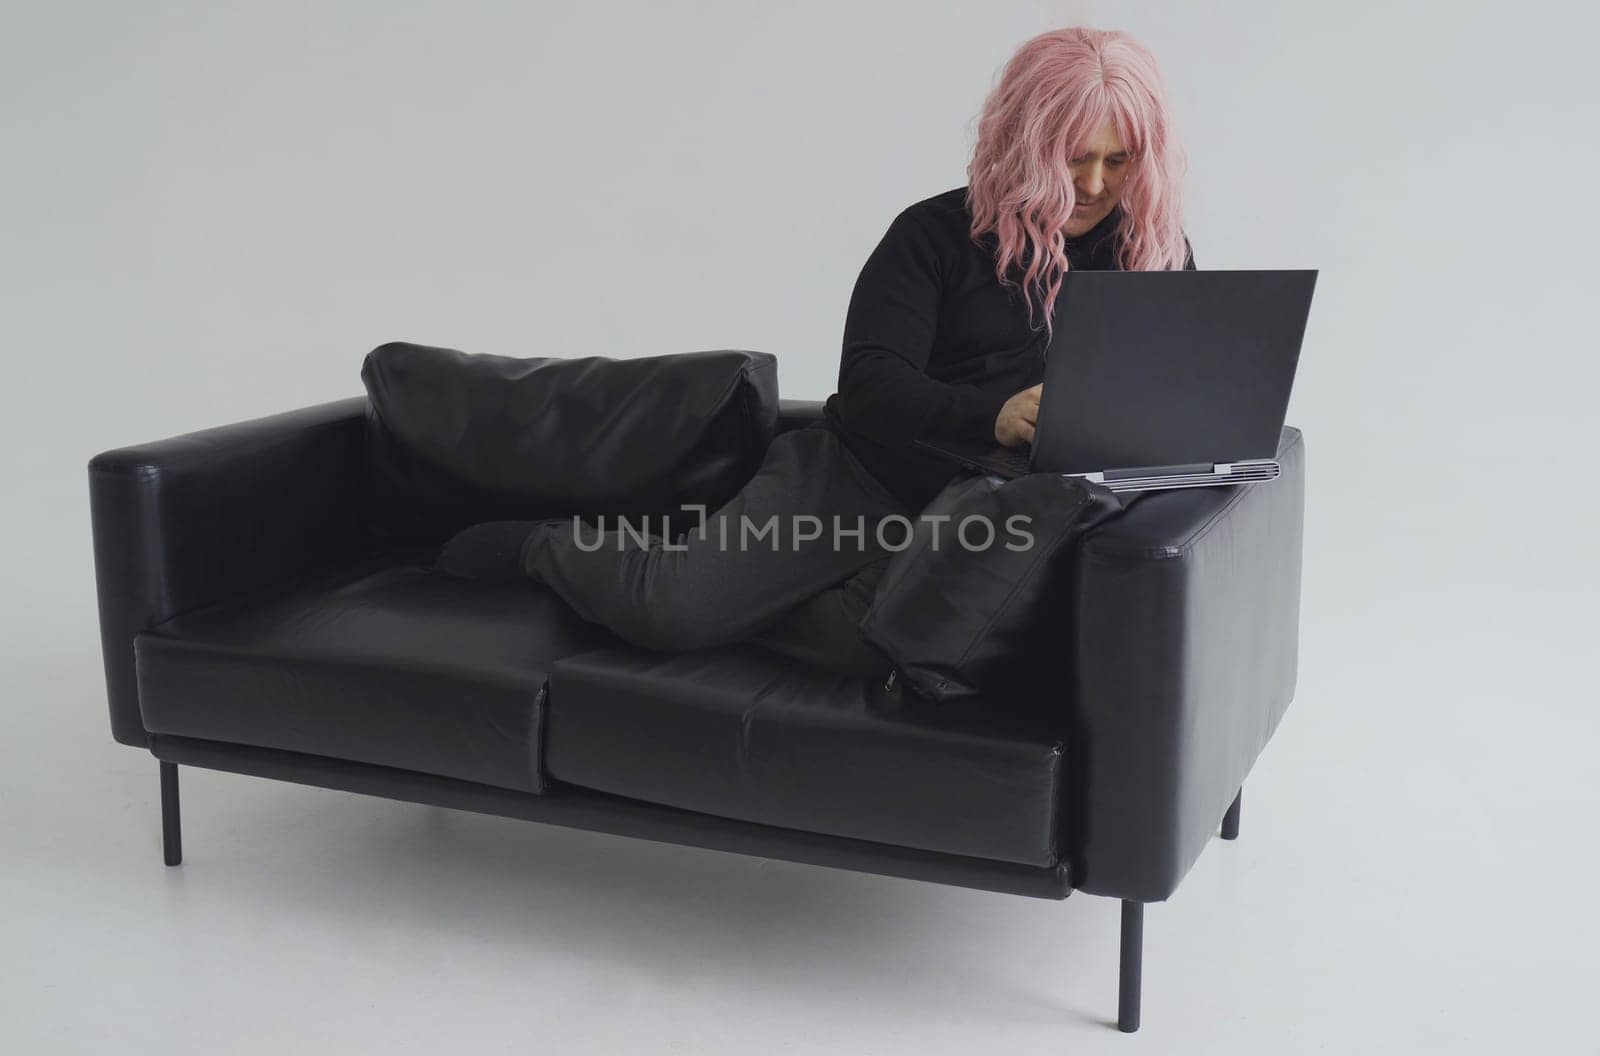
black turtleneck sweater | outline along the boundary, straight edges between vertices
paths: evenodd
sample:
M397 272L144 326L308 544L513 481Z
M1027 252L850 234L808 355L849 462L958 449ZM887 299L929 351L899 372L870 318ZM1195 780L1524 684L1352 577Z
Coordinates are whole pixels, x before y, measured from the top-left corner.
M866 262L855 285L846 319L837 391L825 402L826 421L873 475L913 511L920 511L956 473L950 462L914 446L915 440L941 438L995 445L994 426L1001 407L1013 394L1042 382L1047 336L1040 297L1032 293L1032 327L1019 288L1001 286L994 273L997 245L993 231L972 243L965 185L908 206L894 220ZM1071 269L1116 271L1122 211L1118 207L1084 235L1064 240ZM1025 262L1008 274L1019 287Z

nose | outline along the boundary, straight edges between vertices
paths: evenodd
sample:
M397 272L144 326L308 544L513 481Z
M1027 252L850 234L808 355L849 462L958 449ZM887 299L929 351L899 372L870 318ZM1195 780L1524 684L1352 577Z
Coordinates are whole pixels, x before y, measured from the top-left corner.
M1079 196L1092 199L1100 196L1105 188L1103 176L1103 165L1098 160L1082 168L1076 181Z

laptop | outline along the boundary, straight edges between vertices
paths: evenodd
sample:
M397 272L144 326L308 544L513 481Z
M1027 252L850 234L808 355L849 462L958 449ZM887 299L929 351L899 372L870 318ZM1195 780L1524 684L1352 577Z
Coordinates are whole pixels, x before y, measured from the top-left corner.
M1059 290L1033 445L1014 448L919 440L918 445L974 470L1008 479L1040 471L1082 477L1118 493L1271 481L1281 472L1275 459L1318 271L1314 270L1068 271Z

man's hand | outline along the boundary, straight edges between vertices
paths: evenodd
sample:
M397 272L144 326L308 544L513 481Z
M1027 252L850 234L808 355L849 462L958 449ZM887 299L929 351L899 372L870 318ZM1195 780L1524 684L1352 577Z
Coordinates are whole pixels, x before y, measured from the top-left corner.
M1033 442L1042 388L1041 383L1021 391L1010 397L1002 407L995 421L994 434L1000 444L1007 447L1015 447Z

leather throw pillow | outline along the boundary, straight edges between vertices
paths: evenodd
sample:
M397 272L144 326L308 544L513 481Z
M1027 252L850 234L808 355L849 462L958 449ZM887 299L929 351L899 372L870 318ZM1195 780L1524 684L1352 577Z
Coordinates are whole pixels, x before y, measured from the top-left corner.
M686 503L718 507L739 491L757 469L777 427L776 359L771 354L741 350L717 350L634 358L513 358L393 341L369 352L360 373L370 399L365 423L367 528L377 542L433 547L468 525L485 521L609 515L635 519L677 514Z

